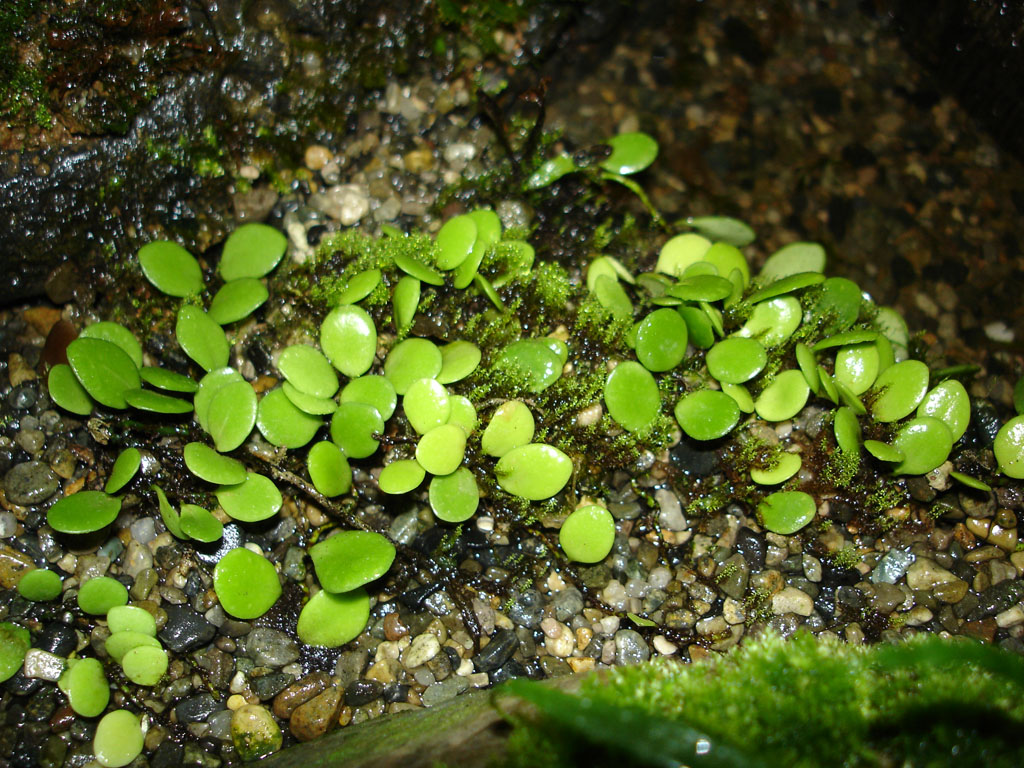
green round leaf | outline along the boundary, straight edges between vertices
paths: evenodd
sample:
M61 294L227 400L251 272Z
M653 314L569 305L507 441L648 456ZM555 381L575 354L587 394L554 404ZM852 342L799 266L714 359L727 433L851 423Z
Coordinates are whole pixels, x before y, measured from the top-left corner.
M578 507L566 518L559 532L559 543L569 560L584 563L596 563L605 559L611 551L615 534L615 524L612 515L603 507L592 504Z
M1018 416L1009 420L999 429L993 445L993 449L1000 473L1015 479L1024 479L1024 416Z
M687 224L709 239L716 241L722 241L736 247L743 247L753 242L756 237L755 231L742 221L730 217L714 216L687 218Z
M949 427L954 443L960 439L966 431L970 418L970 402L968 394L963 384L954 379L949 379L937 385L927 393L917 409L917 416L929 416L940 419Z
M182 393L196 393L199 385L191 378L163 368L148 366L144 366L139 371L141 379L146 383L158 389Z
M317 491L327 497L332 498L346 493L350 490L352 483L352 471L343 451L335 443L328 441L321 441L312 446L307 457L307 468L313 484Z
M72 413L79 415L88 415L92 412L93 401L86 390L79 381L69 365L61 363L52 367L47 376L47 385L50 396L58 406Z
M793 534L803 528L812 521L816 513L816 506L813 498L806 493L798 491L782 491L767 495L758 506L758 511L765 528L774 533L785 535Z
M632 318L633 306L629 297L619 282L603 274L596 280L594 293L601 305L611 313L613 317L620 320Z
M63 533L74 534L90 533L101 529L113 522L120 512L121 500L101 491L88 490L76 492L60 499L51 506L47 513L48 524L55 530Z
M161 644L154 635L132 630L119 630L110 635L106 640L105 647L107 652L116 662L120 663L125 655L133 648L143 646L147 647L162 648Z
M811 348L801 342L797 342L794 349L797 362L800 370L808 384L809 388L816 394L820 394L821 386L821 381L818 372L818 366L816 358Z
M454 287L461 290L466 288L473 282L477 275L479 267L482 262L487 250L486 244L478 237L475 242L471 254L453 271L453 283Z
M542 340L533 338L515 341L504 348L499 355L498 365L508 366L522 375L526 389L534 393L540 393L560 378L562 371L562 365L557 354Z
M30 634L28 630L8 622L1 622L0 627L0 682L6 681L22 669L23 662L30 645Z
M213 321L222 326L244 319L266 302L269 297L268 289L261 280L253 277L244 277L229 281L222 286L214 296L211 302L208 314Z
M500 240L502 229L500 218L491 208L477 208L465 215L474 222L477 228L476 244L488 248Z
M151 687L157 685L166 673L169 662L167 652L161 648L155 648L147 646L139 646L127 652L122 659L122 668L127 678L138 685Z
M18 593L27 600L39 602L52 600L60 596L62 589L62 580L60 574L47 569L33 569L23 574L17 585Z
M462 380L474 371L479 365L481 358L481 352L478 346L469 341L457 340L441 347L442 365L441 369L437 376L437 380L443 384L453 383Z
M244 522L255 522L269 518L280 510L283 500L280 492L271 480L260 474L247 472L245 480L240 484L220 486L215 493L218 501L226 513L234 519Z
M80 338L93 338L105 340L118 346L130 357L137 368L142 368L143 356L142 347L131 331L116 322L96 322L83 329L79 335Z
M191 305L183 305L178 313L175 331L178 342L187 355L201 367L208 372L227 366L230 351L228 341L221 327L199 308Z
M258 406L256 395L251 385L239 377L238 381L231 381L218 388L209 403L207 417L207 429L214 441L216 449L221 452L229 452L239 447L248 437L256 421Z
M397 394L390 380L381 375L365 375L350 381L342 390L340 396L340 403L356 402L369 405L376 409L382 419L386 421L390 419L394 412L397 404Z
M418 442L416 450L416 461L428 472L435 475L447 475L453 473L460 465L464 456L466 441L466 434L461 427L451 424L446 424L434 428L424 434Z
M398 395L404 395L415 381L424 378L435 378L440 373L443 362L441 352L433 342L422 338L410 338L398 343L392 348L384 362L384 375L391 383Z
M857 417L853 410L847 406L842 406L836 410L834 418L834 431L837 444L843 452L852 455L859 455L861 432Z
M406 276L398 281L393 290L393 303L395 328L400 333L405 333L412 325L419 304L421 293L421 282L417 278Z
M657 263L655 268L657 272L673 276L682 275L685 270L694 263L704 260L705 255L712 245L711 241L700 235L692 233L684 233L671 238L662 246Z
M273 564L263 556L243 547L237 547L226 553L218 562L214 570L214 590L224 611L237 619L248 620L260 617L270 609L280 596L282 591L280 581Z
M832 277L825 280L822 284L822 291L816 306L815 311L830 321L830 327L842 330L850 327L857 321L862 301L861 288L854 282L846 278L838 277Z
M158 499L158 508L162 519L168 531L175 537L181 539L187 538L181 529L180 522L180 515L169 502L163 490L158 485L153 485L152 488Z
M876 421L891 422L903 419L915 410L926 394L929 381L929 371L927 365L917 360L906 360L890 367L881 373L876 380L874 390L877 394L872 405L872 415Z
M105 340L80 337L71 342L66 350L69 363L77 378L88 393L97 401L111 408L122 409L127 407L125 396L126 391L139 388L141 384L138 368L129 356L117 345Z
M140 451L134 447L130 447L123 450L118 456L113 465L109 476L104 488L105 492L109 494L115 493L128 484L141 466L142 458Z
M926 416L913 419L900 428L893 441L894 446L905 456L904 460L893 469L894 474L911 474L918 475L925 474L941 465L948 457L953 445L952 434L945 423L933 417Z
M105 616L112 607L126 605L128 601L128 593L123 584L111 577L101 576L86 581L80 586L77 599L79 607L85 612L92 615Z
M877 378L879 371L879 356L877 346L873 343L863 343L842 347L836 354L834 373L835 380L849 389L851 393L858 396L868 390Z
M459 215L451 218L443 224L436 237L437 253L437 267L443 270L455 269L467 259L472 251L477 237L477 225L470 216Z
M398 252L394 254L394 261L397 266L408 275L434 286L439 286L444 284L444 277L432 267L408 253L402 252Z
M287 239L283 233L265 224L252 222L242 225L233 231L225 241L218 270L225 282L243 278L259 278L265 276L279 263L287 247Z
M817 353L826 349L849 345L875 342L878 337L878 332L871 330L858 329L840 332L833 334L819 341L813 345L812 350Z
M348 282L345 289L337 296L336 300L339 305L354 304L366 297L375 289L382 279L382 271L375 268L355 274Z
M124 391L124 396L127 404L135 409L155 413L178 415L192 412L193 404L179 398L139 388Z
M415 380L409 387L403 398L403 408L411 426L419 434L423 434L436 427L448 422L451 410L449 394L445 387L434 379L430 378Z
M369 597L363 587L343 594L332 594L323 590L314 595L301 610L297 623L296 632L301 641L309 645L325 647L337 647L345 644L359 636L368 623L369 617Z
M531 500L542 500L554 496L564 488L572 475L573 467L572 461L565 453L550 445L533 443L515 448L506 453L497 463L494 470L499 486L509 494Z
M282 385L281 390L292 404L301 411L312 416L332 415L339 405L334 399L311 395L299 390L287 380Z
M686 275L679 279L675 285L670 286L667 290L667 294L685 301L703 301L712 302L727 298L733 292L733 284L726 278L709 274L692 274L688 271Z
M57 686L68 695L68 702L74 712L83 717L96 717L106 709L110 696L110 688L101 662L94 658L76 659L61 676Z
M395 495L407 493L417 488L422 482L425 476L425 471L416 460L409 459L400 459L392 462L384 467L380 473L378 483L381 491L388 494Z
M795 475L801 467L802 461L800 454L787 452L779 455L776 465L769 469L751 468L750 475L752 480L761 485L776 485L786 481Z
M617 135L606 141L612 148L612 153L606 159L601 162L600 167L609 172L625 175L633 174L643 170L653 163L658 153L658 144L654 138L644 132L630 132Z
M651 426L659 414L661 407L661 397L655 379L649 371L638 363L631 361L620 362L609 374L604 385L604 401L612 418L621 426L629 432L640 432Z
M748 389L743 384L737 384L723 383L720 390L734 400L742 413L754 413L754 401Z
M105 768L121 768L133 762L142 752L144 745L144 738L139 717L126 710L121 709L107 713L98 723L93 740L93 751L97 762Z
M476 410L469 399L461 395L454 395L450 397L451 411L448 423L458 426L464 431L467 436L475 429L477 422L477 415Z
M201 268L195 258L181 246L169 241L154 241L142 247L137 254L143 273L148 281L163 293L176 297L186 297L202 292L204 285Z
M674 409L676 419L683 431L690 437L697 440L711 440L719 438L729 433L739 421L740 411L735 400L723 392L706 389L688 393L679 400Z
M210 543L220 540L223 535L223 524L208 510L197 505L189 504L182 504L180 518L180 526L183 534L189 538L206 543Z
M327 358L317 349L311 346L299 344L286 347L278 356L276 365L281 374L300 391L322 398L331 398L338 389L337 375Z
M366 458L376 452L379 442L374 436L384 432L384 422L377 410L369 404L352 401L341 403L331 419L330 432L332 441L340 447L348 459Z
M821 388L827 398L837 405L839 402L839 393L833 378L821 365L817 365L817 373Z
M320 346L334 367L350 378L360 376L368 371L374 360L377 347L377 339L376 328L372 319L362 308L350 305L342 305L332 310L323 321L320 330Z
M206 374L199 382L194 399L194 407L195 419L203 429L209 432L209 423L208 419L211 402L220 389L230 383L239 382L245 382L244 378L234 369L226 367ZM255 415L256 397L254 392L252 398L253 417Z
M563 176L579 169L569 155L563 153L544 162L529 178L525 184L525 189L529 190L538 189L549 185Z
M787 370L778 374L771 383L766 387L755 401L755 410L762 419L775 422L788 420L797 414L805 405L809 395L809 388L803 374L798 370Z
M822 246L816 243L808 242L794 242L782 247L771 255L766 261L760 273L760 279L764 284L794 274L810 272L823 272L826 260L826 255Z
M598 278L605 276L617 281L619 276L611 257L599 256L589 263L586 273L586 283L588 291L593 292L595 291Z
M319 581L324 590L331 593L345 593L369 583L381 577L390 569L396 554L395 546L381 534L363 531L341 531L312 546L309 551Z
M676 310L684 320L687 326L689 341L696 347L703 349L709 348L714 342L714 333L711 322L706 314L700 308L688 306L680 306Z
M649 313L640 323L637 329L636 346L637 357L641 364L650 371L659 372L672 370L685 358L688 334L686 322L676 310L668 308L662 308Z
M749 284L750 280L749 266L746 258L736 245L728 242L715 242L703 257L703 261L711 264L716 267L718 274L724 277L730 277L734 270L738 272L740 277L739 283L741 290ZM750 230L751 240L754 233ZM696 220L690 220L692 224Z
M514 448L530 443L534 435L535 425L533 414L525 403L517 400L512 400L504 403L496 409L481 437L480 447L485 454L499 458Z
M451 523L461 523L474 515L479 505L479 489L471 471L463 466L450 475L433 477L429 486L428 498L433 513L440 520Z
M825 279L822 274L815 272L804 272L781 277L748 296L748 303L755 304L773 298L789 294L807 287L822 283Z
M709 373L720 382L739 384L746 382L759 374L767 362L767 351L757 340L740 337L731 337L718 342L707 351L706 362Z
M803 311L799 302L794 297L786 296L762 302L756 305L748 320L737 332L736 336L755 338L768 348L776 347L787 341L800 325Z
M232 485L244 482L246 475L245 469L241 462L229 457L222 455L206 445L198 442L190 442L183 448L183 456L186 466L190 472L203 480L220 485Z
M151 636L156 637L157 632L155 620L152 614L143 608L131 605L122 605L112 607L107 614L108 627L111 633L126 632L126 631L137 632Z

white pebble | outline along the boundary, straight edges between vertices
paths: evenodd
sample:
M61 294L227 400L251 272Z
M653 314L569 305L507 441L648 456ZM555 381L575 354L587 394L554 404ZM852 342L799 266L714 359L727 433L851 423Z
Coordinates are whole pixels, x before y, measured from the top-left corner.
M674 655L678 650L678 646L674 644L662 635L658 634L653 640L653 646L658 653L665 656Z
M28 650L24 659L23 673L26 678L41 679L53 682L58 681L65 669L66 661L63 657L38 649L33 648Z
M987 337L993 341L1005 343L1013 343L1015 336L1014 331L1007 326L1003 321L995 321L985 325L984 330Z
M601 593L601 599L607 606L613 610L620 611L625 609L627 597L625 589L619 581L612 579Z
M670 568L659 566L652 570L648 577L648 583L652 588L659 589L665 589L671 581L672 576Z

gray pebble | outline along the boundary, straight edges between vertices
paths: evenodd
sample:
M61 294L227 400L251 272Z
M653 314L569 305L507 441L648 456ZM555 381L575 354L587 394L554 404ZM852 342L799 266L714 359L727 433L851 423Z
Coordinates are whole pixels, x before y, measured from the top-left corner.
M272 673L270 674L251 677L249 681L250 687L255 694L263 701L271 699L295 681L294 676L284 673Z
M173 708L177 720L184 723L197 722L204 722L214 712L223 707L211 693L201 693L194 696L184 699Z
M156 533L155 522L153 518L148 516L144 516L132 522L130 529L133 541L140 545L145 545L152 541L156 538ZM129 552L131 548L129 545Z
M260 627L252 630L244 639L242 643L243 653L254 661L258 666L280 667L293 662L299 658L299 649L294 639L282 631L264 627Z
M540 592L534 589L528 589L521 593L513 602L508 612L508 616L514 623L531 629L538 627L543 616L543 598Z
M649 660L650 651L642 636L634 630L622 629L615 632L615 660L617 665L625 665L636 664Z
M487 672L499 668L512 656L519 644L518 639L512 631L505 629L499 629L492 637L489 643L472 658L477 672Z
M892 549L884 555L871 572L869 578L872 583L884 583L893 584L902 579L906 572L916 559L915 555L908 550Z
M200 647L212 641L216 633L216 628L201 615L186 606L166 605L167 623L159 634L159 638L163 644L176 653L183 653Z
M0 511L0 538L9 538L15 535L17 531L17 520L11 511Z
M367 650L359 650L344 652L339 656L334 672L334 676L339 678L341 686L346 686L353 681L360 677L368 662L369 656Z
M39 429L20 429L15 438L15 442L27 453L34 455L39 454L43 449L45 445L45 435L43 431Z
M52 497L60 488L58 476L45 464L39 461L28 461L15 466L8 471L4 478L4 487L7 499L12 503L24 506L32 506L40 504Z
M555 613L555 618L562 622L566 622L570 619L578 614L583 610L584 604L582 594L575 587L570 587L555 594L552 602Z
M469 684L466 678L458 676L452 676L443 681L435 683L427 687L421 695L421 701L425 707L430 707L444 702L450 700L467 689Z

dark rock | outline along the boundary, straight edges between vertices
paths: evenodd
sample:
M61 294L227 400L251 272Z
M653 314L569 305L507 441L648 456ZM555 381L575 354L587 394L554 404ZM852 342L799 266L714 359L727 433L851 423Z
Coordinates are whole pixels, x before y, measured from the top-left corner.
M422 611L426 600L443 587L442 582L436 582L425 585L403 592L398 598L402 605L414 611Z
M397 683L388 683L384 688L382 695L385 702L392 703L401 703L407 701L410 688L408 685Z
M555 613L555 617L558 621L567 622L582 611L584 607L584 603L582 595L579 590L574 587L569 587L555 594L552 602Z
M345 689L345 701L346 705L355 707L370 703L381 696L384 692L384 685L378 681L362 679L351 682Z
M472 659L478 672L488 672L497 669L510 659L518 646L518 639L512 631L505 629L500 629L495 632L487 646L480 650Z
M33 647L42 649L59 656L67 657L77 648L77 635L71 627L61 622L50 622L44 626L43 630L36 637L33 642Z
M249 681L251 688L261 701L265 701L271 699L295 681L295 677L289 674L283 673L272 673L270 674L251 677Z
M205 722L210 715L224 707L211 693L201 693L178 702L174 709L175 717L180 722L186 723L195 722Z
M719 467L719 460L717 452L713 450L700 450L685 438L670 450L670 458L673 464L690 476L704 477L713 473Z
M173 739L165 738L156 749L150 759L150 768L180 768L183 754L183 747Z
M242 652L260 666L281 667L296 661L300 654L298 646L294 638L282 631L264 627L259 627L253 629L242 641Z
M179 606L167 604L165 608L167 615L167 623L159 634L159 638L166 647L177 653L184 653L201 647L212 641L216 634L216 627L199 614L187 606Z
M533 589L527 589L514 599L508 611L508 617L515 623L530 628L537 628L540 624L543 614L544 601L540 591Z
M49 719L56 708L56 689L52 688L46 688L26 701L25 708L26 719L30 721L40 722Z
M7 500L12 503L24 506L33 506L43 503L54 495L60 488L59 478L45 463L38 461L28 461L16 465L7 472L4 478L4 488Z
M751 571L759 571L763 569L765 564L766 542L763 533L756 532L747 527L741 527L737 533L734 548L745 560Z
M1006 580L988 588L979 595L979 606L967 617L969 621L978 621L1006 610L1024 598L1024 581L1016 580Z

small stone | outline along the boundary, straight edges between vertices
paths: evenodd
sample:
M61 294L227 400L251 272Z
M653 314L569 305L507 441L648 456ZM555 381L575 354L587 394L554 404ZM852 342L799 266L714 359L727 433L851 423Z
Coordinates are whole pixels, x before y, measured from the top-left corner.
M52 328L61 318L61 310L53 307L39 306L25 309L23 313L23 318L42 336L47 336Z
M421 702L426 707L432 707L454 698L469 688L469 682L465 677L453 676L443 681L429 685L421 695Z
M626 607L627 595L624 587L620 581L613 579L607 585L601 593L601 600L611 609L617 611L625 610Z
M332 728L335 722L338 709L341 703L342 690L337 687L330 687L307 702L295 709L289 720L289 726L292 733L299 741L309 741L322 735Z
M894 584L903 578L910 566L914 564L916 557L908 550L890 549L881 559L871 572L869 578L872 583L883 583Z
M681 502L675 493L665 487L655 492L655 499L660 506L659 523L662 528L671 531L683 531L687 529L688 525L682 510Z
M8 511L0 511L0 538L8 538L12 537L17 533L18 523L17 519L14 514Z
M545 635L544 647L551 655L560 658L565 658L572 654L575 647L575 636L572 630L565 624L549 617L544 619L541 623L541 628Z
M27 453L34 456L40 453L43 449L45 445L45 433L39 429L20 429L15 437L15 442Z
M323 672L314 672L290 684L283 689L275 696L273 704L273 711L276 716L287 720L298 707L321 693L331 684L330 676Z
M1024 623L1024 607L1018 604L1000 613L995 616L997 626L1001 628L1009 628Z
M787 587L772 596L772 612L777 615L792 613L802 616L810 616L814 609L813 599L804 592L794 587Z
M234 711L231 721L231 738L239 757L245 761L256 760L281 749L283 738L281 731L270 712L262 706L254 704L247 704Z
M433 633L423 633L414 638L409 646L401 655L402 664L409 670L420 666L435 658L441 649L440 641Z
M12 548L6 544L0 544L0 588L14 590L24 573L35 568L33 561L26 555Z
M567 622L573 617L579 614L584 609L584 603L582 595L579 590L574 587L569 587L556 593L552 602L555 614L555 618L563 622Z
M201 693L180 701L174 708L174 713L178 722L187 723L205 722L209 716L224 707L211 693Z
M17 387L26 382L35 380L37 376L31 366L27 364L23 356L18 353L11 353L8 358L8 377L12 387Z
M742 624L746 619L745 609L741 602L731 597L727 597L723 602L723 611L722 615L726 622L730 625Z
M201 647L212 641L217 631L216 627L199 614L187 606L175 605L169 605L165 608L167 615L167 623L159 634L159 638L166 647L177 653L184 653Z
M627 665L636 664L647 661L650 655L650 651L642 636L634 630L626 629L621 629L614 634L615 646L615 663L619 665Z
M405 168L409 173L420 174L433 168L434 159L430 150L425 148L410 150L403 158Z
M518 646L518 639L514 632L506 629L500 629L492 636L490 642L472 658L477 671L488 672L497 669L510 659Z
M140 573L147 569L151 569L153 565L153 557L148 547L134 539L128 543L122 566L125 574L134 579L138 577Z
M741 599L746 592L749 581L750 569L746 559L738 553L731 556L723 563L718 576L718 586L724 594L737 600Z
M134 541L142 545L147 545L156 538L155 522L153 518L148 516L144 516L132 522L130 529L131 534Z
M385 690L385 686L377 680L355 680L345 688L345 703L349 706L361 706L369 703L382 696Z
M33 506L41 504L53 496L60 488L59 478L45 463L38 461L28 461L16 465L7 472L4 478L4 489L8 502L22 506Z
M955 580L938 584L933 588L932 593L936 599L949 604L954 604L962 600L967 593L969 587L967 582L956 578Z
M670 641L662 635L658 634L653 640L654 649L661 655L668 656L675 654L678 650L678 646Z
M312 195L309 201L310 206L347 226L352 226L369 213L369 192L363 185L355 184L345 184L329 187L326 191Z
M304 163L309 170L317 171L321 170L325 165L333 159L333 154L330 149L322 145L314 144L307 147L304 153Z
M543 614L543 598L540 592L534 589L527 589L517 596L508 610L508 618L518 625L533 629L539 627Z
M1015 551L1018 540L1018 536L1016 527L1005 528L997 524L991 518L967 518L966 527L978 537L1008 552Z
M906 580L909 587L914 590L929 590L940 584L959 580L953 573L940 566L933 560L920 556L906 571Z
M38 648L30 648L26 653L23 664L23 673L26 678L39 679L56 682L64 672L66 665L66 659Z
M280 667L298 660L300 653L296 641L286 633L282 631L264 627L253 628L242 642L242 653L254 661L257 666Z
M281 691L296 679L293 675L282 672L277 672L268 674L251 677L249 683L253 692L262 702L273 698Z

